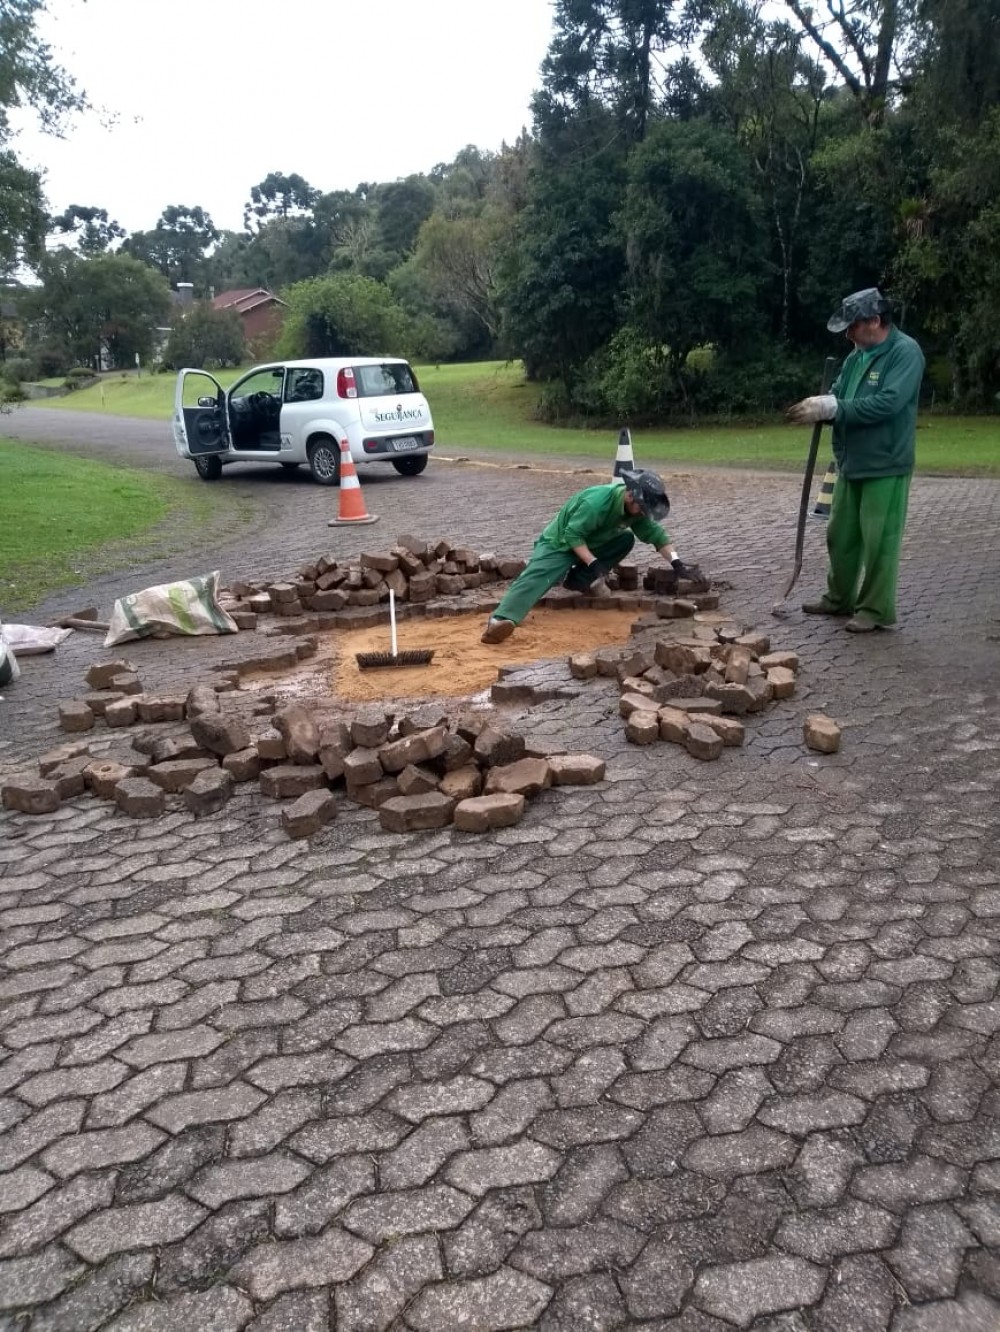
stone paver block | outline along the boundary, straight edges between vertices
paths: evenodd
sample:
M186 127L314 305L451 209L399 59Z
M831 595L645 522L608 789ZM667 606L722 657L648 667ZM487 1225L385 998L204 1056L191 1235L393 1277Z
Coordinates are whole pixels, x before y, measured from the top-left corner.
M226 769L216 766L212 766L199 772L184 789L183 794L184 803L188 810L197 817L203 817L219 812L229 800L233 792L234 782L232 775Z
M453 1229L462 1221L474 1205L472 1198L447 1185L441 1184L418 1189L387 1192L352 1203L343 1216L343 1225L374 1243L380 1242L392 1236Z
M303 794L291 804L282 809L281 818L282 826L291 838L300 838L312 836L334 819L337 813L337 804L333 793L327 790L316 789Z
M108 1332L192 1332L196 1329L210 1329L214 1332L239 1332L250 1323L254 1312L252 1303L242 1292L221 1283L202 1293L191 1293L160 1302L136 1305L106 1325Z
M125 777L117 782L114 788L114 799L119 809L133 818L153 818L162 815L166 807L166 795L162 789L146 778L142 777Z
M155 1268L155 1257L148 1252L119 1256L107 1262L99 1270L88 1275L35 1317L34 1327L39 1332L74 1332L78 1329L97 1327L130 1304L149 1283Z
M818 1302L826 1281L826 1272L803 1259L775 1257L709 1267L698 1274L693 1297L695 1303L704 1310L745 1329L760 1315L804 1308Z
M78 1276L82 1269L79 1264L63 1251L53 1249L34 1255L0 1262L0 1310L21 1309L43 1303L56 1297Z
M230 1277L246 1288L254 1300L271 1300L285 1291L348 1282L369 1260L373 1252L371 1246L336 1226L316 1238L269 1243L258 1246L231 1270Z
M798 1148L793 1138L755 1125L742 1132L703 1138L689 1147L682 1161L686 1167L712 1177L725 1178L759 1173L788 1166L795 1158Z
M892 1243L898 1227L898 1219L881 1208L852 1200L838 1206L786 1217L776 1233L776 1241L783 1249L820 1263L828 1264L843 1254L884 1249Z
M803 726L803 736L805 744L810 749L827 755L839 752L841 740L841 728L833 719L822 714L813 714L806 717Z
M446 1082L414 1083L407 1087L401 1087L386 1103L387 1108L416 1125L431 1115L459 1115L472 1110L480 1110L492 1099L498 1089L484 1079L463 1074Z
M550 1179L558 1169L560 1158L558 1153L539 1143L526 1139L520 1143L465 1153L455 1158L445 1171L445 1178L451 1183L477 1197L493 1188L504 1188L522 1184L541 1182Z
M207 1214L204 1208L177 1195L158 1201L115 1207L99 1213L73 1228L65 1238L65 1243L88 1262L97 1263L113 1254L136 1248L153 1248L184 1238Z
M582 753L575 754L552 755L547 758L553 786L589 786L604 781L606 769L605 760L593 755Z
M375 1168L372 1158L357 1155L336 1159L327 1167L317 1170L295 1191L277 1199L274 1209L274 1230L280 1237L294 1237L323 1232L343 1209L358 1196L372 1193L375 1188ZM390 1183L380 1177L380 1185L391 1187Z
M455 808L455 800L440 791L413 796L393 796L379 805L379 822L386 831L405 832L446 827L451 823Z
M919 1156L904 1163L871 1166L858 1170L852 1179L851 1190L857 1197L897 1212L903 1212L916 1205L941 1201L962 1195L966 1176L964 1171L943 1161L930 1157Z
M624 1302L612 1278L606 1275L573 1277L559 1287L539 1326L542 1332L609 1332L625 1325L626 1313Z
M92 730L96 720L94 712L85 702L78 700L71 700L59 704L58 709L59 725L62 730L69 733L78 733Z
M490 1275L462 1282L450 1282L426 1288L407 1312L408 1322L419 1332L438 1332L445 1327L451 1332L495 1332L534 1326L551 1299L552 1287L507 1267L502 1267Z
M235 1160L206 1168L187 1185L188 1195L212 1209L239 1198L255 1198L287 1193L296 1187L309 1172L309 1168L302 1162L283 1154L274 1154L263 1158Z
M251 744L251 736L246 724L238 717L224 715L219 712L206 712L190 720L191 734L197 744L202 748L221 757L247 749Z
M622 1288L629 1312L633 1317L643 1319L669 1316L679 1313L695 1277L695 1271L678 1251L675 1243L668 1239L652 1239L622 1281Z
M186 1092L167 1098L147 1113L147 1118L171 1133L178 1133L189 1126L193 1125L241 1119L253 1112L266 1099L262 1092L245 1084L234 1083L228 1086L193 1092Z
M138 1122L125 1128L102 1130L74 1135L46 1149L42 1158L46 1168L59 1177L66 1178L85 1170L93 1170L143 1159L164 1140L164 1134L146 1123Z
M498 828L513 826L519 822L525 810L525 795L518 793L495 793L461 800L454 808L454 824L462 832L485 832Z
M950 1297L955 1294L966 1249L976 1244L975 1238L949 1204L942 1203L914 1208L906 1216L897 1246L884 1255L886 1260L912 1301L929 1300Z
M884 1264L873 1253L848 1257L839 1263L831 1276L821 1305L811 1313L816 1332L886 1332L892 1320L896 1302L894 1284Z
M383 1332L392 1327L407 1304L427 1286L442 1279L444 1275L437 1243L432 1236L416 1236L399 1240L378 1256L368 1268L351 1282L341 1286L335 1292L337 1327L340 1332Z
M217 767L215 759L206 757L167 761L152 765L146 769L146 776L157 785L169 793L176 793L185 789L201 771Z
M3 808L16 812L33 815L41 815L53 812L60 807L61 798L57 780L38 777L25 776L8 781L0 790Z
M33 1166L27 1165L0 1176L0 1214L19 1211L31 1204L51 1189L56 1182L51 1175Z
M327 784L326 772L321 765L299 765L289 764L263 769L260 775L260 788L263 795L270 798L284 800L294 800L310 791L325 788Z

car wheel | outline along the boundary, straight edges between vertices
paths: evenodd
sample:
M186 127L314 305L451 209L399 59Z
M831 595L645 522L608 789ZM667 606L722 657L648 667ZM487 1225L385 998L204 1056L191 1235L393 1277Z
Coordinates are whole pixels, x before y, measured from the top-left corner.
M339 484L340 458L340 451L336 443L332 438L324 436L315 440L309 445L308 454L309 465L312 477L318 484L330 486Z
M428 454L413 457L409 457L392 460L392 465L401 476L416 476L421 474L426 468L428 461Z
M200 455L195 457L193 461L199 476L206 481L214 481L220 479L222 472L222 463L220 457L213 455Z

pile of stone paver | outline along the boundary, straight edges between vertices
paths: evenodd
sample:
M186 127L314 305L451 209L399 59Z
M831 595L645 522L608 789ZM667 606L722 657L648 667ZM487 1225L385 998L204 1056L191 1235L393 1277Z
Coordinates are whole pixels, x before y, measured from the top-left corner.
M161 816L172 802L199 816L218 812L240 783L257 782L263 796L283 802L281 825L292 838L313 835L337 816L339 798L378 810L382 828L398 832L454 826L471 833L517 824L529 800L551 786L591 784L603 780L605 763L594 756L528 752L523 737L474 710L452 720L444 710L427 705L403 711L367 706L352 716L323 711L323 703L293 703L276 710L273 696L251 695L232 689L232 681L197 684L185 697L148 699L144 721L186 722L185 734L158 737L146 729L133 740L134 762L93 755L87 741L70 742L41 757L37 773L13 778L0 791L4 808L30 814L51 813L64 800L91 793L137 819ZM86 708L91 729L96 719L146 696L100 698L100 684L142 687L127 661L92 666L87 677L98 693L60 709L71 729Z
M768 635L695 623L685 636L660 639L641 647L574 654L569 659L570 674L581 681L603 675L616 677L621 693L619 708L629 741L641 746L661 740L681 745L694 757L705 761L719 759L724 748L743 746L745 739L744 717L765 711L773 702L793 697L800 658L792 651L772 651ZM820 713L806 717L802 734L807 747L823 753L835 753L839 747L840 727Z
M225 605L241 628L252 627L248 617L270 613L287 618L310 612L335 612L350 607L372 607L388 601L391 590L398 602L420 604L516 577L524 567L524 561L479 552L446 540L429 541L403 534L387 549L363 553L347 562L326 554L300 567L292 577L275 581L233 581Z

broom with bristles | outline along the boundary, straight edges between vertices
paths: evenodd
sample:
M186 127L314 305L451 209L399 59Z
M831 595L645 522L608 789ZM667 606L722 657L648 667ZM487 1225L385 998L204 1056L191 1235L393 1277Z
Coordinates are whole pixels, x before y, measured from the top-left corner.
M429 664L434 656L434 649L412 649L401 652L397 651L397 639L394 592L390 589L389 598L391 635L391 652L372 652L355 654L358 668L363 669L418 666Z

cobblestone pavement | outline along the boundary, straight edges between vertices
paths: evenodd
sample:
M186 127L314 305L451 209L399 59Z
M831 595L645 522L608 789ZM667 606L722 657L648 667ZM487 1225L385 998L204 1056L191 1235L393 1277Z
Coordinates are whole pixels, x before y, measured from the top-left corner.
M803 655L800 694L754 725L747 747L703 766L674 746L627 747L608 683L517 717L533 739L607 756L608 778L599 787L543 793L518 827L479 839L449 831L395 837L353 806L308 844L286 841L271 803L243 791L218 816L134 822L96 802L74 801L48 817L5 816L0 844L0 1329L56 1332L483 1330L714 1332L996 1332L1000 1327L1000 702L997 692L1000 483L921 478L914 485L897 633L851 638L835 623L767 614L787 578L799 481L791 476L689 471L670 480L677 543L726 583L723 606ZM303 557L375 548L403 529L520 555L561 498L589 480L560 464L527 470L438 462L419 481L363 476L365 499L382 522L361 532L326 528L336 495L308 485L274 486L270 525L222 551L198 553L52 599L37 618L187 572L287 572ZM77 633L53 657L33 659L0 708L0 765L8 770L55 742L54 702L77 693L101 640ZM129 645L146 685L177 685L232 651L232 640ZM821 707L846 725L842 753L826 759L801 748L802 716ZM811 524L802 593L816 590L823 527Z

